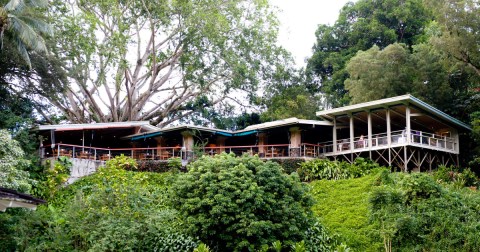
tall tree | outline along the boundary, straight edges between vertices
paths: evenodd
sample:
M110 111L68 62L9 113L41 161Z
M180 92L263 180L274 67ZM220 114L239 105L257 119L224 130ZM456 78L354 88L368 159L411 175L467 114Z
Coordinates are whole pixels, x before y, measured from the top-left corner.
M478 0L426 0L435 12L436 19L443 31L440 36L432 38L432 42L457 61L466 65L475 72L476 76L480 76L480 6Z
M42 53L47 51L43 36L48 35L52 35L52 30L49 24L45 20L45 15L37 9L47 7L48 1L46 0L10 0L5 4L0 6L0 34L1 46L3 50L3 42L4 38L11 40L12 43L17 45L17 50L27 65L31 68L31 63L28 51Z
M360 0L355 3L347 3L341 11L337 21L333 26L325 25L320 25L316 32L317 40L313 48L313 56L308 60L307 71L311 80L309 87L312 92L322 92L325 96L329 106L335 107L347 104L350 100L344 87L344 82L349 76L345 68L347 62L360 50L367 50L375 45L382 49L395 42L404 43L409 47L422 39L424 27L432 18L428 11L424 7L422 0L382 0L376 1Z
M349 92L352 103L358 103L410 93L441 109L447 108L451 107L453 97L448 72L442 63L442 55L434 49L428 44L421 44L413 46L413 52L409 51L404 44L399 44L395 43L381 50L376 46L366 51L359 51L356 56L349 61L346 67L349 77L345 82L345 87Z
M251 97L261 80L267 79L271 71L269 62L274 62L278 51L276 46L277 22L267 0L203 0L199 1L107 0L103 1L83 0L65 4L61 1L56 1L54 10L56 23L58 47L54 52L66 62L65 67L69 77L68 90L62 100L51 99L52 103L63 112L70 122L149 120L156 125L164 125L195 113L188 104L196 100L199 95L208 99L208 106L215 106L230 99L238 101L240 97Z

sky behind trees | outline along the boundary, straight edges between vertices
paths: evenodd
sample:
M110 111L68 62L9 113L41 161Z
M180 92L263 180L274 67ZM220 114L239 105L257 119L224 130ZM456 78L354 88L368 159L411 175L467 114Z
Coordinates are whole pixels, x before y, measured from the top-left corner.
M312 47L315 41L315 32L319 24L329 24L333 25L337 18L340 10L347 2L357 2L354 0L299 0L294 1L290 0L271 0L271 4L277 6L279 9L278 17L281 23L279 34L279 44L291 52L298 67L302 67L306 65L305 58L312 56Z

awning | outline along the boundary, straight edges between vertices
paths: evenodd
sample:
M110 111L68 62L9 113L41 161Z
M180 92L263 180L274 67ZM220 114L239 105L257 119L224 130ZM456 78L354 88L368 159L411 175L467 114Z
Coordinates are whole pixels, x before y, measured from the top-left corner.
M241 132L239 133L235 133L234 136L245 136L255 134L259 131L255 130L252 130L252 131Z
M134 141L148 138L158 136L163 134L163 132L155 132L153 133L149 133L142 135L138 135L131 138L132 141Z

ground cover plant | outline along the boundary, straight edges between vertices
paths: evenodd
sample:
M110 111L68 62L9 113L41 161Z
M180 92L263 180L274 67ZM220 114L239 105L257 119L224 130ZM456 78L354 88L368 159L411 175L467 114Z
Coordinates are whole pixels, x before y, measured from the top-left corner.
M378 176L379 169L374 172L359 178L336 180L318 180L314 181L309 184L312 188L311 193L316 202L312 209L319 218L320 222L331 232L337 234L340 241L351 247L355 251L377 251L382 248L381 238L371 234L375 233L375 226L369 220L369 205L368 198L371 192L374 189Z

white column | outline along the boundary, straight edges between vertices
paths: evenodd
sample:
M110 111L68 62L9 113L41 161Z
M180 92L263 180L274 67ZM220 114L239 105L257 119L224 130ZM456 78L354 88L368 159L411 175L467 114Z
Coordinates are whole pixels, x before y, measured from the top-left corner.
M336 154L337 152L338 145L337 140L337 136L336 121L336 117L334 116L333 120L333 124L332 141L333 153Z
M372 157L371 153L372 143L372 123L371 116L371 112L370 109L367 113L367 117L368 131L368 144L369 154L370 160Z
M391 138L391 126L390 113L390 109L388 108L387 107L386 114L387 137L388 148L390 148L392 139Z
M407 139L406 144L410 144L411 142L411 126L410 121L411 123L410 108L408 104L406 107L406 135Z
M354 125L353 114L351 114L349 115L350 121L350 151L353 152L354 148L353 143L354 145Z

